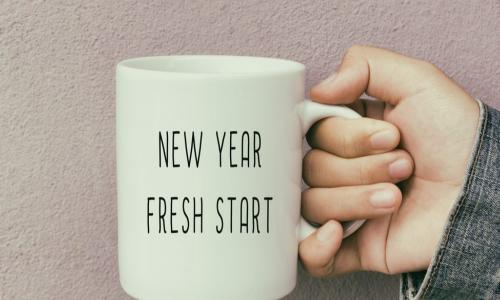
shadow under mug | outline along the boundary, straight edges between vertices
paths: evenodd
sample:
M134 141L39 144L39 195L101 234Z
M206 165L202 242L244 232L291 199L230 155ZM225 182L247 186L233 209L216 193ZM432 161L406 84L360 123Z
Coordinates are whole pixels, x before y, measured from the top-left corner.
M119 271L121 285L127 293L138 299L277 299L289 293L296 284L298 243L316 229L300 217L301 187L301 171L303 152L303 137L313 123L325 117L359 118L357 113L345 107L318 104L304 99L305 66L299 63L275 58L191 55L135 58L119 62L116 72L116 125ZM344 222L344 237L352 234L364 221Z

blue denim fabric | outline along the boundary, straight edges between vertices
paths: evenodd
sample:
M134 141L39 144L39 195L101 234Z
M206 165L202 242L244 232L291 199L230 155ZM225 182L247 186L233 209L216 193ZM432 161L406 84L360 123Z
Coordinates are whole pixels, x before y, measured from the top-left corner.
M462 192L459 196L450 214L438 248L429 267L426 271L401 274L401 299L405 300L412 299L500 299L500 112L481 103L481 114L476 139L476 144L471 156Z

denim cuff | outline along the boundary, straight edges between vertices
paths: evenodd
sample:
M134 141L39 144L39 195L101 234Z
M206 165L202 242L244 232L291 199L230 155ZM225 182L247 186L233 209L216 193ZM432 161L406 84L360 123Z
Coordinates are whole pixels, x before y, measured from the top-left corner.
M417 299L500 299L500 163L500 112L478 101L480 108L480 119L475 139L475 144L469 160L463 188L450 213L438 247L427 271L405 273L401 275L400 286L400 299L404 300Z

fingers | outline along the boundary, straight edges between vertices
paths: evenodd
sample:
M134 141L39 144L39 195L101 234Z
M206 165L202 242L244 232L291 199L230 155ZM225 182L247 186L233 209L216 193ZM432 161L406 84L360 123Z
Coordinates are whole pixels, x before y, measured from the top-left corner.
M333 188L313 188L306 190L302 193L302 215L308 220L318 224L322 224L332 219L340 221L346 221L360 219L369 219L374 218L391 213L397 210L400 205L402 197L401 193L398 187L393 184L387 183L380 183L371 185Z
M408 57L383 49L366 46L352 46L346 53L336 74L331 76L318 85L312 88L310 95L314 100L324 103L337 104L344 104L351 103L356 100L364 93L391 104L395 105L402 99L413 95L426 88L434 81L447 78L435 67L429 63Z
M316 232L308 237L299 244L299 256L304 267L312 276L319 277L323 277L355 271L360 269L361 265L356 250L355 240L350 238L342 242L342 227L338 221L330 220L319 228Z
M303 160L303 180L311 187L331 187L350 186L365 185L382 182L390 182L395 183L403 180L409 177L413 171L413 162L408 153L402 150L397 150L385 153L349 159L339 157L321 150L315 149L311 149L306 155Z
M318 277L323 277L329 275L332 269L334 256L340 247L342 239L342 228L339 222L332 220L326 223L300 243L299 248L299 255L304 266L311 275Z
M367 118L355 119L333 118L328 118L316 123L308 132L307 139L311 147L320 149L344 158L348 158L357 157L386 152L392 150L399 144L400 138L398 129L390 123L378 120Z

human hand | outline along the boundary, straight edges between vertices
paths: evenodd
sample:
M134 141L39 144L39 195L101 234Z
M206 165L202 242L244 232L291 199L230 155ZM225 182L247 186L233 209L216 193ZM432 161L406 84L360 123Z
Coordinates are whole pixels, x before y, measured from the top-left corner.
M368 118L349 120L330 118L318 122L308 133L308 140L313 148L305 157L303 163L303 178L310 188L304 192L302 198L302 213L307 220L324 225L300 244L299 253L303 265L312 275L321 277L362 270L374 271L392 274L426 269L429 265L442 233L449 213L462 187L468 158L472 150L479 116L479 106L473 98L432 64L374 47L354 46L348 50L336 75L311 89L311 98L318 102L330 104L347 104ZM341 221L367 218L366 223L354 234L342 241ZM363 92L381 101L358 100ZM406 179L399 186L401 190L394 184Z

